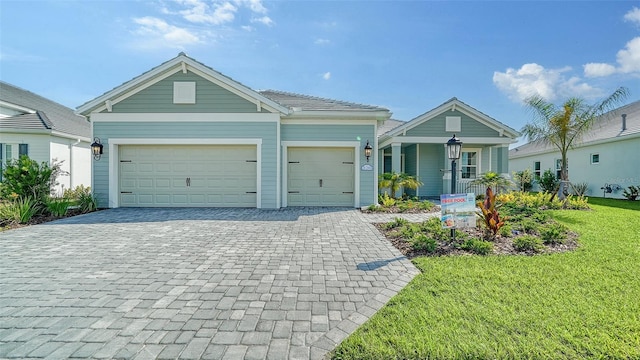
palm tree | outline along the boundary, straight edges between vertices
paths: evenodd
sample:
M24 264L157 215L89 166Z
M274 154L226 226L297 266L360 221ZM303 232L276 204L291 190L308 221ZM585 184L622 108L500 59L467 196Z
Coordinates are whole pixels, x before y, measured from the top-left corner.
M569 98L559 107L539 96L533 96L525 101L534 116L534 121L524 126L521 133L530 141L540 141L547 144L551 144L561 152L561 184L562 190L558 198L564 199L568 193L568 185L569 179L567 167L567 151L580 141L582 136L590 130L598 118L615 108L617 104L624 100L628 95L628 89L620 87L605 99L595 104L587 104L584 99L575 97Z
M492 189L494 193L498 193L501 191L505 191L516 186L511 180L506 178L503 175L490 171L483 174L479 177L470 182L469 181L469 185L482 185Z
M391 192L391 198L395 198L395 193L401 188L406 188L415 190L424 184L412 176L405 173L390 172L388 173L384 173L379 175L379 188L390 188Z

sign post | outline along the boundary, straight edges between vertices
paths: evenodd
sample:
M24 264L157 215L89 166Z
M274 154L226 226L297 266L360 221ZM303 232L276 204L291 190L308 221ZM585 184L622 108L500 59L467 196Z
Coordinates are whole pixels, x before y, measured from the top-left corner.
M455 241L455 228L470 228L476 226L476 214L475 193L467 193L465 194L443 194L440 196L441 208L441 220L443 228L452 230L453 241Z

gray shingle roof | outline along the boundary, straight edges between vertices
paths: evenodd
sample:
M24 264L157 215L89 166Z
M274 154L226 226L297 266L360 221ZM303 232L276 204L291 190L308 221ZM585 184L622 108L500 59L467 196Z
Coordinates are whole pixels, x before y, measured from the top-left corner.
M604 115L597 120L590 131L579 141L573 143L576 145L593 142L622 140L626 137L635 134L640 134L640 100L639 100L614 110ZM519 157L531 154L556 149L551 145L539 141L537 142L530 142L509 151L509 156L515 156ZM622 131L622 114L626 114L626 129Z
M7 83L0 81L0 100L12 104L37 111L36 113L19 115L0 119L0 128L29 129L35 129L52 130L67 134L76 136L91 137L91 128L89 122L83 117L75 114L73 110L62 105L31 92Z
M304 111L330 111L334 110L341 111L388 111L388 109L376 106L360 104L337 100L280 91L272 90L266 90L262 91L257 91L262 95L288 108L298 108Z
M396 128L405 124L407 123L404 121L393 119L389 119L385 121L383 125L378 127L377 133L378 137Z

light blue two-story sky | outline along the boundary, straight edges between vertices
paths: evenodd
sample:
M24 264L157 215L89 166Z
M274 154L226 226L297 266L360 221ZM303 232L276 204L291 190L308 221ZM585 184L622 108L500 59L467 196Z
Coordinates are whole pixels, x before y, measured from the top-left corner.
M622 85L632 90L628 102L640 99L640 1L325 1L199 0L119 1L93 0L0 0L0 79L74 108L184 51L191 57L256 90L273 89L388 107L395 119L409 120L455 96L459 99L518 130L531 118L522 100L536 93L551 101L560 102L568 96L580 96L596 102Z

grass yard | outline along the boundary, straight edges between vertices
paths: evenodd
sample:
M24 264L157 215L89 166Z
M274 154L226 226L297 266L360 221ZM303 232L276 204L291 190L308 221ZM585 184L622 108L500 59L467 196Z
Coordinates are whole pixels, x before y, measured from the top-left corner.
M640 359L640 202L594 198L589 200L594 211L552 211L552 216L580 234L578 250L566 253L532 256L496 256L422 257L412 260L424 272L417 277L370 320L342 343L332 354L334 359L580 359L588 358Z

